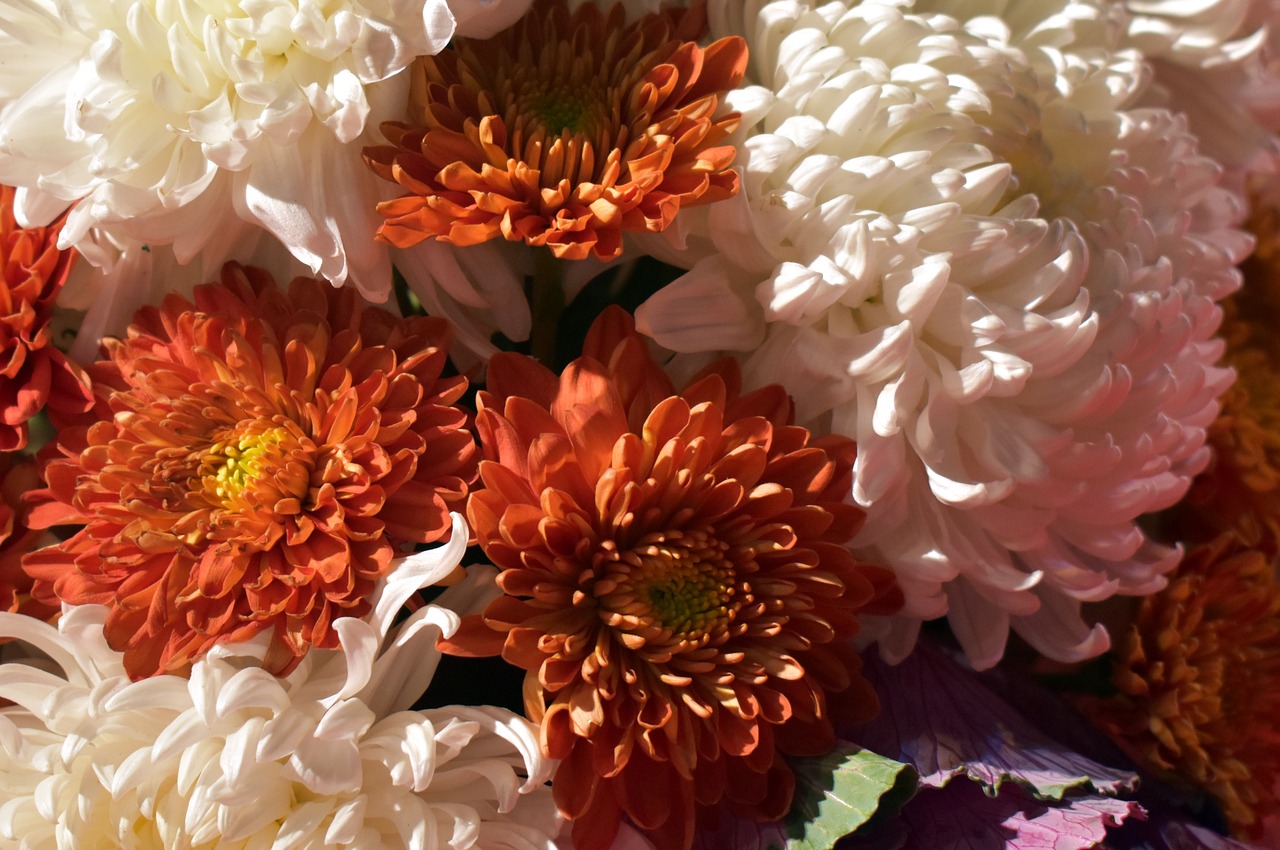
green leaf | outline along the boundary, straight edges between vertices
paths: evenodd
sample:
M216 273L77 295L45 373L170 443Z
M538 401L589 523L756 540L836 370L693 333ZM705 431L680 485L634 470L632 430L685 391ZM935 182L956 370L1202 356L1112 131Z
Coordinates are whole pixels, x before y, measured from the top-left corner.
M883 816L894 812L915 793L918 775L912 767L841 741L833 751L821 757L791 759L797 782L793 805L785 821L787 833L786 850L831 850L839 839L855 832L879 813Z

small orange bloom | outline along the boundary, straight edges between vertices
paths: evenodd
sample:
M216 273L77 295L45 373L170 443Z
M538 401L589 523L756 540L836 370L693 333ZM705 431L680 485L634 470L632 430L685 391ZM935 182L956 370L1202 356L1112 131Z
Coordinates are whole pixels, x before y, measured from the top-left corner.
M1117 646L1112 679L1119 692L1114 698L1084 702L1085 711L1126 751L1148 769L1183 779L1204 789L1219 802L1236 835L1257 838L1262 819L1280 814L1280 655L1280 585L1272 559L1225 533L1212 543L1190 551L1164 591L1144 599L1131 631Z
M193 304L176 295L139 312L125 339L105 342L108 359L90 367L98 400L94 425L60 431L57 446L63 457L47 464L47 487L30 517L31 526L83 525L70 539L27 556L23 566L67 603L110 605L105 634L133 678L182 671L214 645L272 632L266 667L279 674L293 668L310 647L336 647L334 619L365 614L374 585L408 544L434 542L449 534L449 509L460 506L475 472L475 446L463 412L452 405L466 389L465 378L444 376L450 331L441 319L403 318L362 304L353 292L301 277L282 293L265 272L228 265L219 284L198 287Z
M28 444L28 420L50 403L53 415L82 413L91 406L91 399L77 370L50 344L48 324L53 305L72 265L75 254L55 247L62 220L48 227L22 228L15 221L13 209L15 189L0 185L0 451L14 451Z
M461 246L499 237L549 247L559 259L613 258L622 251L621 231L664 231L682 207L728 198L737 191L737 176L730 169L736 150L725 142L739 124L738 114L715 115L723 93L739 85L746 67L746 42L733 36L703 48L681 38L678 12L651 14L628 25L620 3L603 14L595 3L584 3L571 15L565 1L537 3L516 25L489 40L457 39L438 55L420 57L412 71L414 84L408 123L387 123L381 128L391 145L366 149L366 161L375 172L411 193L377 207L386 220L379 230L379 239L406 248L432 236Z
M579 850L609 848L623 812L661 847L677 850L691 845L697 809L726 802L741 816L764 821L783 817L790 807L795 780L782 754L826 753L834 742L829 694L846 691L850 715L870 716L877 704L846 641L856 632L859 612L893 612L902 599L887 570L858 563L843 545L861 525L862 511L847 503L855 446L844 437L814 438L790 423L791 401L777 385L740 396L736 369L726 361L677 395L623 312L614 307L592 328L582 356L557 377L528 357L502 353L490 362L488 390L479 394L477 428L485 455L480 471L483 486L468 500L468 517L506 595L490 603L482 617L469 618L447 648L463 654L497 654L526 671L525 709L540 726L545 753L563 761L552 788Z

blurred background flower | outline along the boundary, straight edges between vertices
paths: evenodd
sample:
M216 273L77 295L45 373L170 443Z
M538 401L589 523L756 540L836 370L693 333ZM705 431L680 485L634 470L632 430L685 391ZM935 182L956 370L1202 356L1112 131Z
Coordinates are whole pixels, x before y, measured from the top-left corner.
M51 415L60 421L86 411L92 402L80 371L52 344L50 324L54 305L76 257L73 252L59 250L55 243L62 223L61 219L46 227L24 228L17 223L14 210L15 192L10 186L0 186L0 365L0 451L14 451L27 446L30 419L49 405Z
M1234 834L1247 838L1261 837L1263 820L1280 814L1280 639L1280 583L1272 556L1247 547L1227 534L1190 552L1172 577L1168 588L1143 600L1134 624L1116 648L1112 680L1119 692L1113 697L1085 701L1085 710L1111 738L1145 768L1174 782L1189 782L1208 792L1221 806Z

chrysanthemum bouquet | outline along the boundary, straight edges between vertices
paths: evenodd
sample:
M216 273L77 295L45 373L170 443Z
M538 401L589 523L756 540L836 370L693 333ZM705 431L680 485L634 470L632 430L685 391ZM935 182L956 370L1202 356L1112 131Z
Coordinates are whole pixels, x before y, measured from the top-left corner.
M901 850L1220 850L1280 846L1280 41L1274 0L0 0L0 847L147 850Z

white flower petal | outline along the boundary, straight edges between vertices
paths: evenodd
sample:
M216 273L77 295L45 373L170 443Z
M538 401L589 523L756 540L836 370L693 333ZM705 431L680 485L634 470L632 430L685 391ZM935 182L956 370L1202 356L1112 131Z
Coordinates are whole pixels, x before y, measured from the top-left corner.
M859 442L852 496L869 514L854 544L858 555L893 566L908 598L902 617L938 616L950 605L953 624L975 664L997 661L1012 623L1025 635L1045 627L1036 647L1074 659L1105 644L1073 614L1080 600L1149 592L1172 563L1146 541L1135 519L1173 504L1206 461L1204 437L1228 381L1219 368L1218 301L1240 284L1235 265L1247 252L1242 197L1220 185L1222 167L1200 153L1184 118L1150 104L1152 68L1139 51L1179 67L1240 67L1256 51L1246 0L1060 0L837 0L819 6L794 0L710 0L713 36L743 35L751 52L741 97L759 107L740 132L740 199L687 213L687 264L716 271L675 282L638 311L640 330L685 354L737 350L748 386L779 382L792 393L801 425L848 434ZM915 629L894 626L892 654L901 654ZM721 237L716 218L733 222L732 238Z
M217 647L195 663L189 681L172 676L130 683L120 655L107 647L103 633L106 608L82 606L66 611L58 627L0 612L0 638L19 638L38 648L62 669L55 674L17 662L0 663L0 696L22 698L0 715L0 837L24 847L86 848L119 838L121 845L186 850L211 846L245 849L415 847L425 850L479 850L480 846L552 850L561 826L547 783L554 766L540 753L537 726L505 709L484 706L384 713L374 704L413 701L406 689L427 683L405 663L405 655L430 655L442 624L456 623L456 613L430 605L413 614L381 653L389 624L338 619L343 650L314 650L286 677L277 679L256 666L264 648L253 643ZM495 571L483 568L452 600L464 611L482 602ZM462 523L455 534L461 545L441 548L455 560L416 572L417 579L456 566L469 532ZM380 699L372 703L343 691L371 684ZM400 672L411 673L409 684L395 680Z
M523 16L530 7L532 0L450 0L449 8L456 20L457 36L476 39L486 39L511 26Z
M454 19L445 0L410 3L385 0L344 0L323 4L300 0L213 5L146 0L34 0L9 8L0 42L7 59L0 78L0 181L78 203L61 235L65 245L129 238L151 246L173 244L183 263L202 250L208 266L220 267L234 249L236 216L270 230L298 260L339 285L350 276L366 295L381 301L391 286L387 248L373 241L381 182L361 163L359 151L381 119L401 117L405 87L402 74L417 56L439 52L454 34ZM165 215L198 204L215 185L236 195L221 194L192 218L177 223Z

